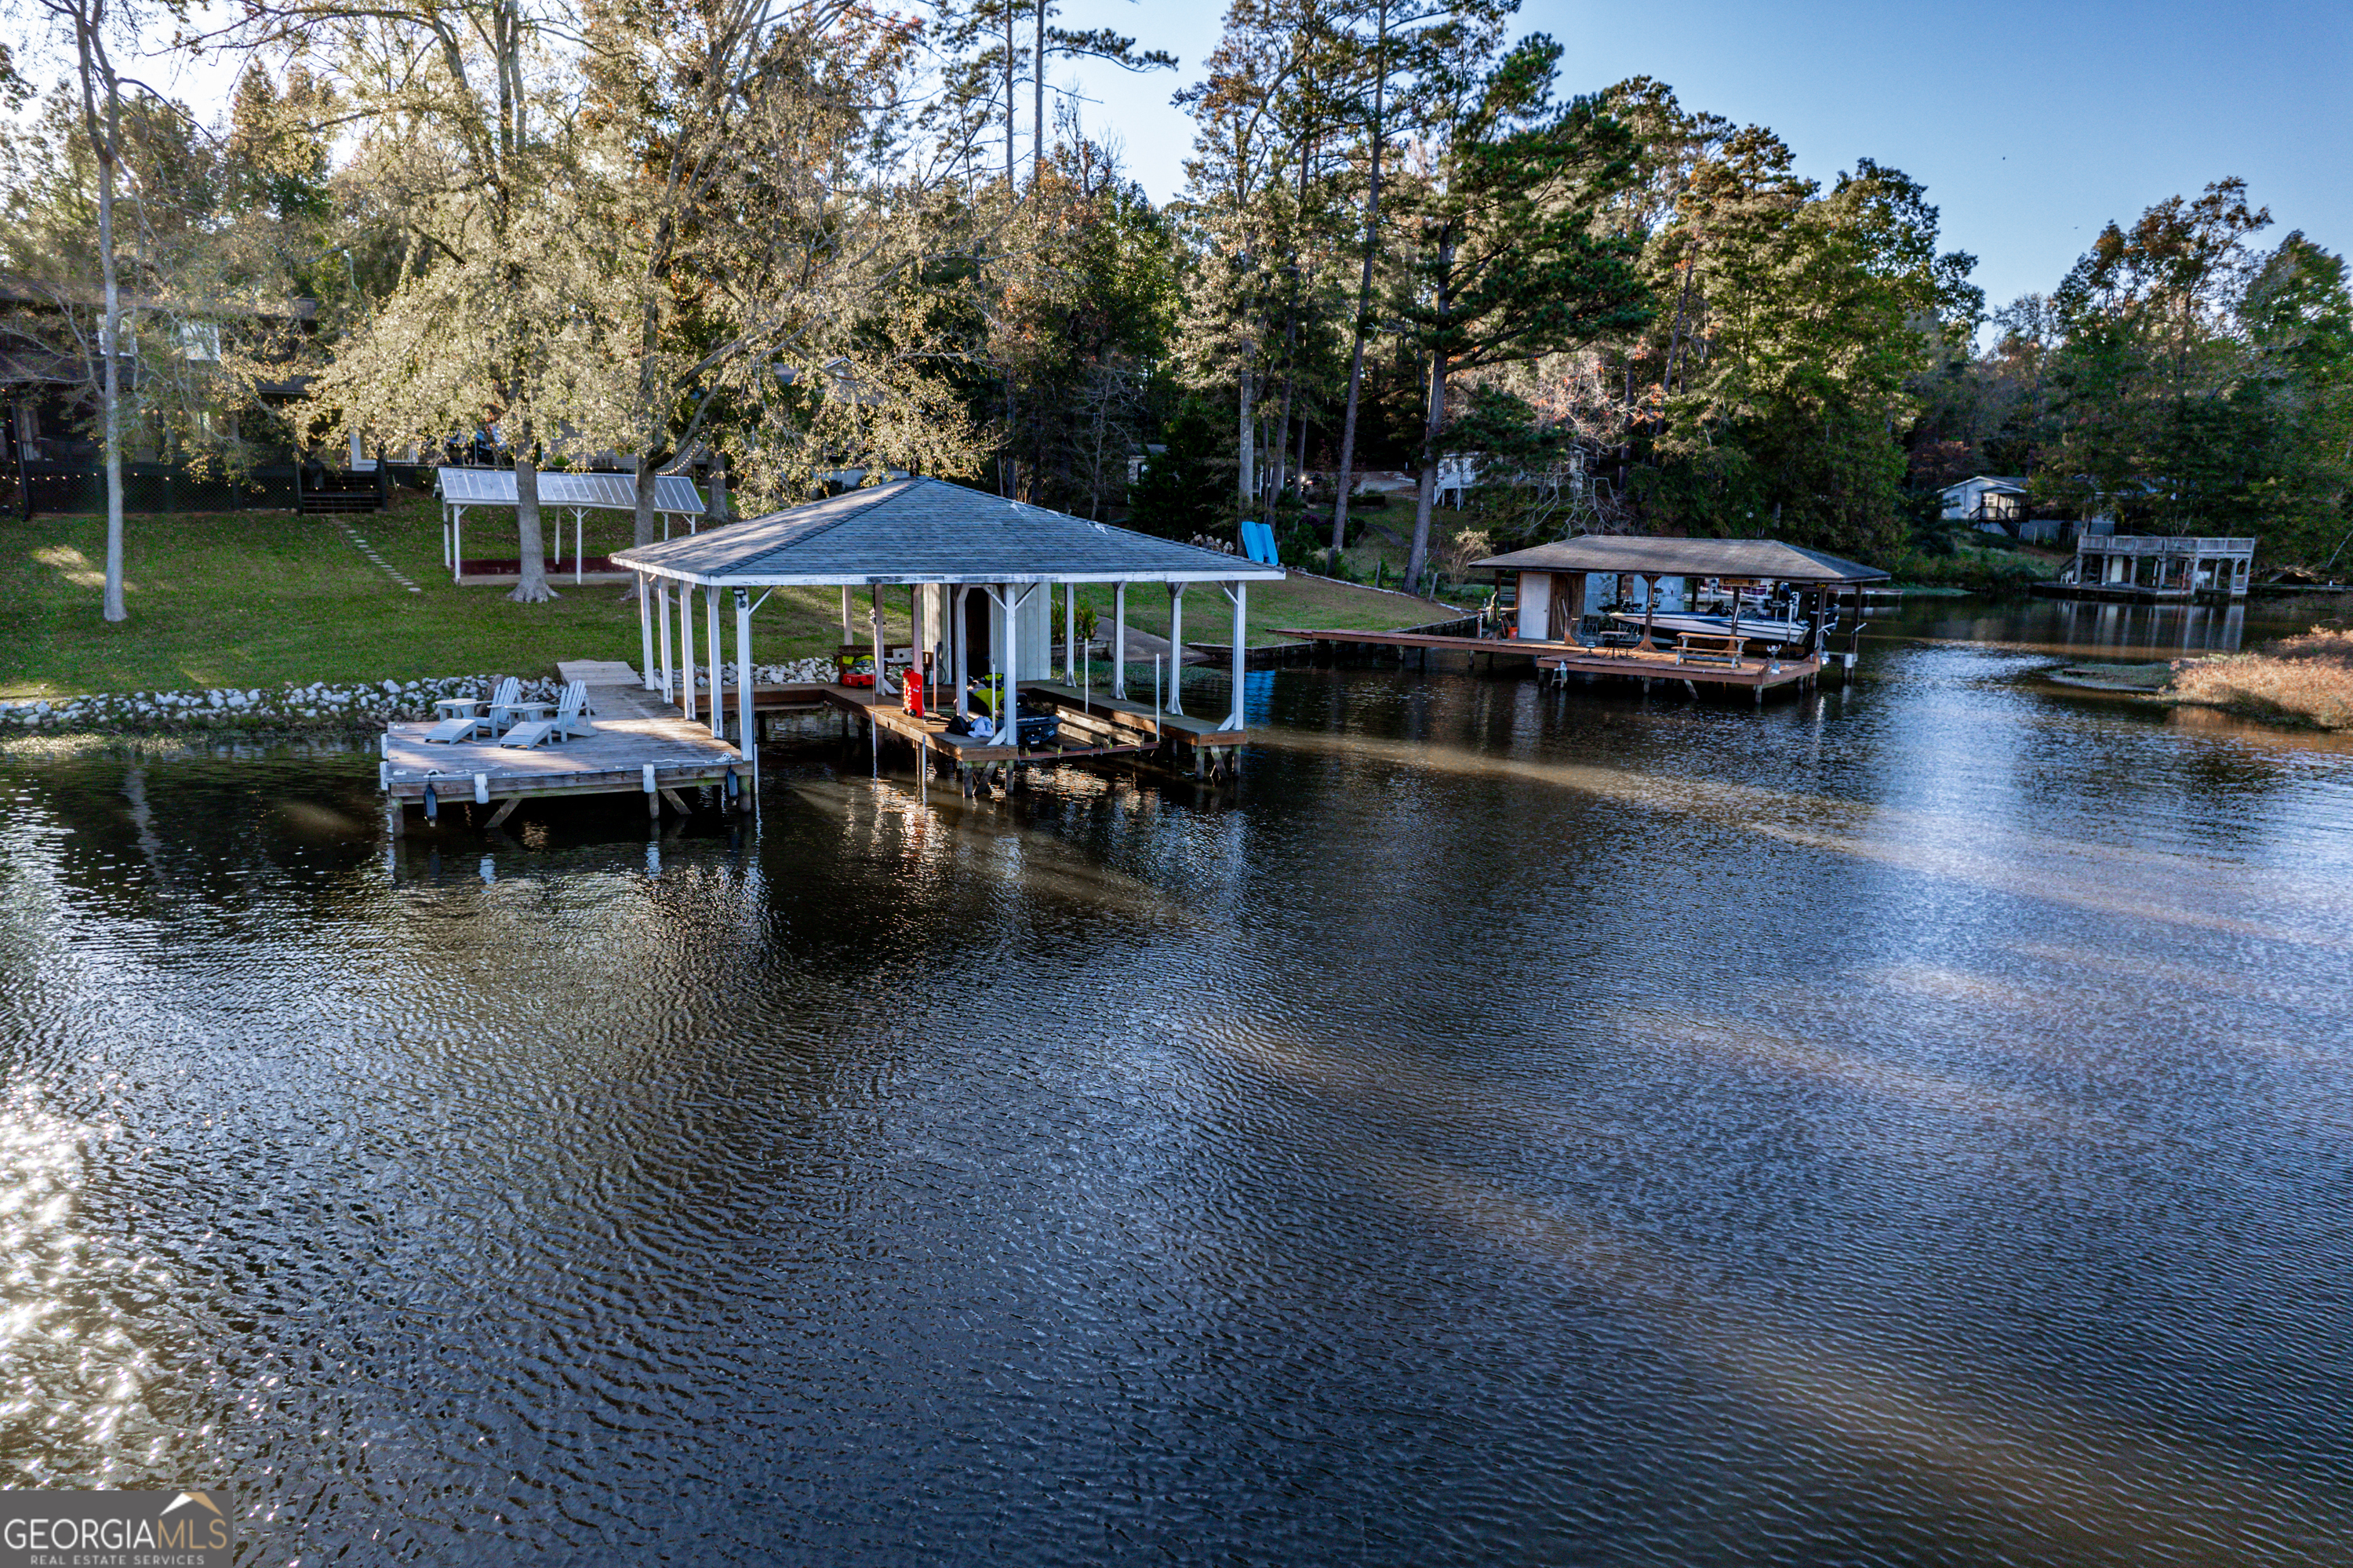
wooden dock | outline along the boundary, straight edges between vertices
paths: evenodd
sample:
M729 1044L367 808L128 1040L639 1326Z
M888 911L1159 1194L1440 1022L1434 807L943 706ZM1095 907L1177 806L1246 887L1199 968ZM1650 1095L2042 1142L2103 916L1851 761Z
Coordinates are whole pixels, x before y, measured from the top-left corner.
M1646 692L1657 682L1679 682L1694 695L1702 686L1745 689L1761 705L1766 691L1793 685L1807 691L1817 683L1826 662L1819 656L1787 658L1769 655L1716 658L1657 648L1598 649L1566 641L1477 638L1347 629L1278 629L1279 634L1330 645L1456 652L1498 659L1525 659L1558 679L1579 675L1639 681ZM1850 667L1852 655L1831 655L1832 667Z
M482 825L496 828L526 799L641 792L652 816L659 816L665 802L681 814L691 810L680 789L718 785L724 803L731 774L739 790L750 788L753 773L741 751L633 682L635 673L617 665L632 683L592 683L588 689L593 734L533 748L506 747L489 738L447 745L427 742L431 722L395 722L383 736L380 779L388 825L396 837L403 832L407 808L431 802L430 819L445 807L499 805Z
M877 699L871 688L815 683L754 686L754 714L830 707L872 726L878 734L907 742L955 773L967 789L987 772L1111 756L1152 757L1162 754L1200 777L1230 777L1238 747L1249 741L1249 732L1219 729L1215 722L1177 715L1155 715L1148 705L1081 692L1077 687L1033 680L1018 684L1021 697L1056 708L1063 738L1052 747L1031 747L976 742L947 733L947 715L932 713L919 718L906 713L895 694Z

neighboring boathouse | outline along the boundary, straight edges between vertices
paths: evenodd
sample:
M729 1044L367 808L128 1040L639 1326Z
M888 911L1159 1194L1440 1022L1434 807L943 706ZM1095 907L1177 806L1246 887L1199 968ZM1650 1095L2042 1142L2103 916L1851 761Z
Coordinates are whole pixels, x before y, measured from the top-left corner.
M2247 595L2256 538L2230 536L2086 535L2078 537L2074 563L2060 577L2056 591L2063 597L2152 602L2185 601L2205 596L2243 598Z

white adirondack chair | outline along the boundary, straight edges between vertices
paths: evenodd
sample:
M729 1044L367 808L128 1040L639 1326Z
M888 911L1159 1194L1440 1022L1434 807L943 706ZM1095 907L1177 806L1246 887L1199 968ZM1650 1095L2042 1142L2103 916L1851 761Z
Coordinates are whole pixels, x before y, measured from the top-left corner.
M594 734L594 726L588 723L587 691L586 682L573 681L566 684L554 717L523 721L512 727L499 743L503 747L531 748L550 741L560 741L570 736Z
M500 705L512 704L520 697L519 679L507 676L496 687L484 713L481 699L441 699L437 705L448 716L427 732L426 740L432 743L453 744L497 733ZM463 705L476 711L460 714L453 710Z
M491 734L503 734L520 723L531 720L545 711L547 705L543 702L525 702L520 698L520 682L512 676L501 682L497 694L490 705Z

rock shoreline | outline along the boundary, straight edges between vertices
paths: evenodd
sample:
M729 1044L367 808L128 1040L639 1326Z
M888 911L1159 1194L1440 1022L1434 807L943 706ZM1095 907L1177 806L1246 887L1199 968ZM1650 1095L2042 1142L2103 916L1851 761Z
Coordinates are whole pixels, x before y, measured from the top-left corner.
M276 687L97 694L63 699L0 700L0 737L32 735L270 734L372 729L388 722L433 718L438 698L487 694L501 677L475 674L346 684L322 683ZM755 684L832 680L832 661L813 658L753 667ZM557 677L522 677L520 687L524 701L555 702L564 683ZM697 671L697 689L710 690L709 672ZM721 672L723 688L734 685L733 666Z

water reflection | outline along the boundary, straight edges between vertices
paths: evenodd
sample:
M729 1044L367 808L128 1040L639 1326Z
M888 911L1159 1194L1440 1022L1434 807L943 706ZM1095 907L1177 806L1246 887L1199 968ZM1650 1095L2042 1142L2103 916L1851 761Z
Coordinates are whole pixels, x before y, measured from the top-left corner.
M1 768L0 1224L11 1245L0 1322L0 1455L29 1479L222 1485L257 1510L267 1559L617 1562L686 1549L700 1561L1619 1562L2277 1563L2339 1561L2353 1511L2346 1297L2353 762L2324 743L2088 705L2022 681L2041 633L2022 623L1991 645L1883 641L1851 687L1757 710L1455 673L1293 670L1251 679L1251 724L1272 734L1235 792L1076 772L985 802L816 756L772 768L758 834L575 812L523 835L376 835L365 756L16 758Z
M2207 652L2230 652L2300 631L2319 616L2345 613L2351 600L2333 598L2241 599L2220 605L2141 605L2050 599L1998 599L1915 593L1893 613L1874 614L1870 623L1872 636L2012 648L2074 660L2121 662L2153 662Z

